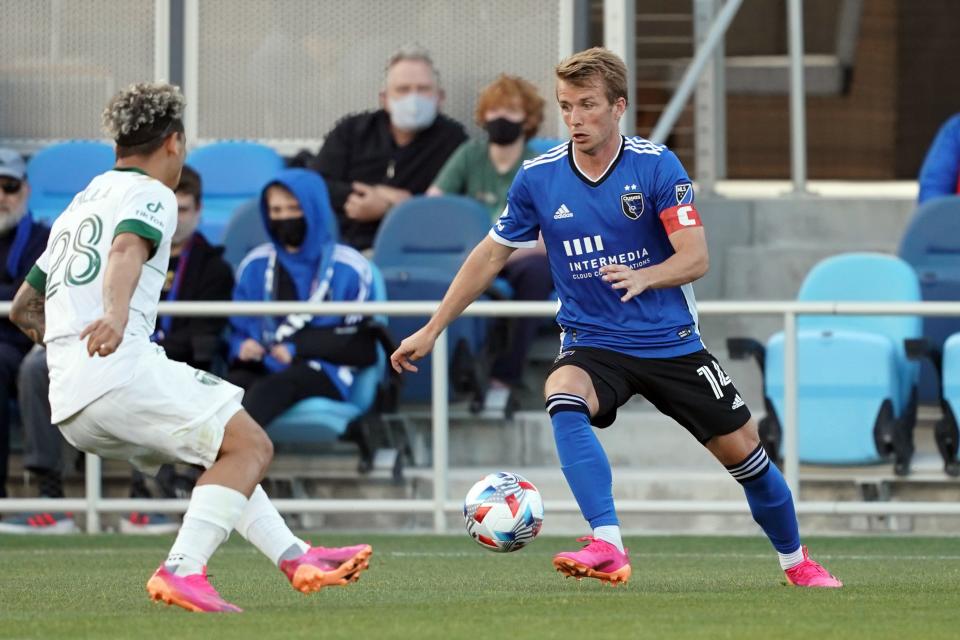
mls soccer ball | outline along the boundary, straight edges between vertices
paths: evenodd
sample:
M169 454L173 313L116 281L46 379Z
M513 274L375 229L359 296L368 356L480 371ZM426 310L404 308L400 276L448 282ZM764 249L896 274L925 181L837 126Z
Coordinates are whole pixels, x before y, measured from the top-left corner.
M467 494L463 508L466 530L479 545L496 552L509 552L519 550L531 542L540 533L543 517L543 504L539 493L535 486L520 475L508 472L499 472L488 475L474 485Z

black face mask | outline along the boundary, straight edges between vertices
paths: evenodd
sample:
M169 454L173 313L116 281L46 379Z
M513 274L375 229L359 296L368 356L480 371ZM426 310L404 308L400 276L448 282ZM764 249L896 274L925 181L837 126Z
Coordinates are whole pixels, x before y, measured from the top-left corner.
M501 145L508 145L514 142L519 138L523 131L523 123L514 122L502 117L485 122L484 127L488 134L491 143Z
M285 246L299 247L303 244L306 234L306 221L304 217L278 220L269 220L268 227L270 234L275 238L277 242Z

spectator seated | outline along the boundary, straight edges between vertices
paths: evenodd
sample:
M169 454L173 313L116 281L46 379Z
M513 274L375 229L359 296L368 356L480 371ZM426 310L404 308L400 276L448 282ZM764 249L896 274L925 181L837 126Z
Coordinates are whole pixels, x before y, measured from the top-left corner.
M115 155L111 146L101 142L76 140L51 145L34 154L27 164L27 173L31 188L29 207L36 220L50 223L69 205L76 194L84 189L94 177L108 170L114 165Z
M271 148L254 142L238 141L222 141L203 146L191 152L187 158L187 164L195 168L202 177L204 190L204 214L200 229L213 244L223 243L225 229L234 211L251 198L259 198L263 188L284 166L281 156Z
M930 199L918 207L901 241L899 255L914 268L919 279L923 301L951 301L960 300L960 236L955 231L960 214L960 195ZM960 332L960 317L924 317L923 322L923 335L938 350L942 349L947 336ZM938 397L938 376L929 362L921 362L919 396L920 402L934 402Z
M235 209L231 216L223 234L224 258L235 270L245 256L256 247L270 241L268 235L261 218L259 198L254 198L244 202Z
M799 458L807 464L867 464L886 460L893 453L897 475L907 474L913 449L912 432L916 419L917 364L907 359L903 340L920 335L921 321L917 316L801 316L798 321L798 365L797 369ZM911 267L897 257L857 252L828 258L814 267L801 286L799 301L917 301L920 297L919 283ZM779 332L768 341L765 349L753 340L731 339L728 344L732 357L742 357L753 353L763 368L767 415L761 422L761 436L767 448L777 452L784 409L784 334Z

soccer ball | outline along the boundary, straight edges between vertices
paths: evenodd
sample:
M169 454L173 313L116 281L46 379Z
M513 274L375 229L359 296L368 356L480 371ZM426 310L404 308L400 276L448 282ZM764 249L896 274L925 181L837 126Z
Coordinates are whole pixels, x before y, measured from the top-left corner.
M543 517L543 504L539 493L535 486L520 475L508 472L499 472L488 475L474 485L467 494L463 508L466 530L476 542L485 548L497 552L509 552L519 550L531 542L541 530Z

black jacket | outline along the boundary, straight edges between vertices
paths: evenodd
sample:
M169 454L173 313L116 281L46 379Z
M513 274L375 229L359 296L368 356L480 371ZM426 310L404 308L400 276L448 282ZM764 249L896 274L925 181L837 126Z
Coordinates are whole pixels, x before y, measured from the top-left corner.
M223 248L211 246L200 233L195 233L193 237L176 299L182 301L227 301L231 300L234 281L233 272L229 264L222 258ZM156 342L164 348L169 358L189 364L197 369L209 369L216 353L221 349L224 330L229 322L227 317L194 318L174 317L170 320L170 329ZM166 287L160 299L167 299L168 295ZM161 330L163 320L159 317L157 329Z
M382 184L407 190L414 194L422 194L427 190L447 159L468 138L461 124L441 114L430 127L418 133L411 143L403 147L397 147L391 134L389 116L383 109L349 116L341 120L327 136L317 157L310 165L326 179L332 205L337 215L340 231L340 241L361 250L371 247L379 222L355 222L345 217L343 206L352 189L351 182L358 181L370 184Z
M0 300L11 301L27 275L45 249L49 234L49 228L41 223L24 218L21 223L0 236ZM15 346L25 354L33 345L32 341L6 317L0 319L0 342ZM14 257L15 265L9 265L11 251L14 247L18 234L27 234L21 242L19 255Z

